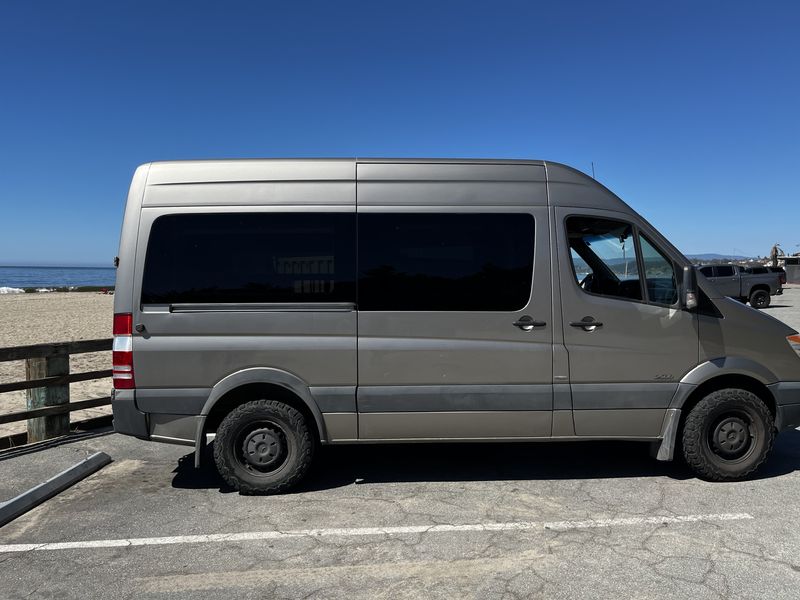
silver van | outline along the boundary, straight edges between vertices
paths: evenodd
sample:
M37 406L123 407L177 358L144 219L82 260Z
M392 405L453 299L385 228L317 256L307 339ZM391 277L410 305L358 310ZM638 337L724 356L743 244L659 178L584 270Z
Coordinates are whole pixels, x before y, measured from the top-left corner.
M766 459L777 432L800 425L800 336L786 324L723 296L643 218L601 184L568 166L544 161L335 159L331 160L240 160L157 162L138 167L131 184L121 234L114 305L113 408L116 431L143 439L194 446L196 464L211 439L217 468L227 483L244 493L275 493L295 485L305 474L319 445L386 442L509 441L616 439L649 442L658 460L670 460L677 450L700 478L731 481L751 475Z

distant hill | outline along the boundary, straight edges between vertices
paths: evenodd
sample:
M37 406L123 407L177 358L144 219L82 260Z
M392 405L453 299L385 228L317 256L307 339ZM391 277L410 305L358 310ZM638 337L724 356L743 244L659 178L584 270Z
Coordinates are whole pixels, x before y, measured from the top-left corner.
M697 254L687 255L687 258L698 261L724 260L737 261L749 260L754 257L749 257L737 255L729 255L713 253L705 253L703 254Z

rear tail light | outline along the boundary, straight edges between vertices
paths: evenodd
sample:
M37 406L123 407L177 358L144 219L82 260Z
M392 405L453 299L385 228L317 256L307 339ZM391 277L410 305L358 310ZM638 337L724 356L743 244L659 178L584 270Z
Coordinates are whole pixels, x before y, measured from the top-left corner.
M135 384L133 366L132 337L132 314L127 313L114 314L113 323L112 372L113 385L115 389L135 389Z
M800 357L800 335L791 335L786 338L788 342L796 354Z

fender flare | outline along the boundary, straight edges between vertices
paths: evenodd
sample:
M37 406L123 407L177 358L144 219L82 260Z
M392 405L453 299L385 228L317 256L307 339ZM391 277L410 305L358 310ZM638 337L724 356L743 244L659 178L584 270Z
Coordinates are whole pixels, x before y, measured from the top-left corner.
M208 398L204 404L198 419L195 443L195 467L199 466L201 451L205 441L205 422L213 407L226 393L245 385L259 383L278 385L287 389L300 398L313 415L320 437L321 442L327 442L327 434L322 414L307 385L304 381L292 373L278 369L266 367L253 367L234 372L218 382L212 387Z
M740 375L752 378L767 386L777 382L778 378L768 369L759 363L751 359L740 357L726 357L703 362L692 369L682 377L668 407L682 409L685 402L693 391L700 385L717 377L728 375Z
M681 379L680 383L697 386L713 378L724 375L744 375L757 380L766 386L775 383L780 380L769 369L752 359L743 357L734 356L714 359L701 363L690 371Z

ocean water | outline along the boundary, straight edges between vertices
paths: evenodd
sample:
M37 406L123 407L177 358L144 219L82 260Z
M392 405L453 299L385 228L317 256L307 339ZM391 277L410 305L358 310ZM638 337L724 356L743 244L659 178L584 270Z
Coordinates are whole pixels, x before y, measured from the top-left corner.
M53 288L87 286L113 287L115 282L115 269L111 267L52 267L0 266L0 293L21 293L25 287L46 290Z

